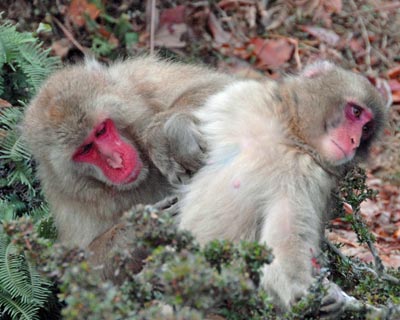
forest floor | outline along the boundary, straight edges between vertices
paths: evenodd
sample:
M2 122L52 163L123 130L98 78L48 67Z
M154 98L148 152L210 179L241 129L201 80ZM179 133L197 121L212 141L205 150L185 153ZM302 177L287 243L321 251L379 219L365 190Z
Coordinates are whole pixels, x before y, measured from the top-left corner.
M54 55L58 55L66 63L77 61L90 50L100 61L108 62L117 58L156 51L159 55L191 62L204 63L225 71L253 78L266 77L277 79L283 74L301 70L304 65L317 59L328 59L348 68L365 74L385 96L390 106L390 120L378 145L373 148L371 158L366 167L368 174L368 185L379 192L376 199L364 202L361 211L377 241L376 246L385 265L400 268L400 1L359 0L288 0L266 1L238 0L204 1L181 1L177 0L151 1L122 0L113 2L80 0L40 1L16 0L12 4L0 3L1 16L17 23L20 31L35 32ZM366 246L360 246L350 224L339 218L332 222L332 229L329 233L329 239L343 244L342 251L347 255L355 256L365 261L372 261L372 255Z

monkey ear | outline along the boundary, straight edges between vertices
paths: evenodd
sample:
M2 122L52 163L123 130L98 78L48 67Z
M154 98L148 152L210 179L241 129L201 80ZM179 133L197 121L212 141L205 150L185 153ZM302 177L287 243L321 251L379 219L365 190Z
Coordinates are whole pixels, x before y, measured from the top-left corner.
M303 70L301 74L303 77L310 78L314 78L325 74L337 67L332 63L328 61L324 60L320 60L315 62L308 66Z
M371 79L369 79L370 81L376 88L381 95L384 100L386 109L389 109L393 102L393 98L392 96L391 89L387 80L381 78L372 79L375 81L371 81Z

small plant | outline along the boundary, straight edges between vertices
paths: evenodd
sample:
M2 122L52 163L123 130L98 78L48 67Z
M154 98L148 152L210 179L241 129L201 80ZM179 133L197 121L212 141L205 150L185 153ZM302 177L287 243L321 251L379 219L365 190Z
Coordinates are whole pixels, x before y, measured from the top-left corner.
M33 35L16 31L16 27L6 22L0 26L0 95L3 106L0 111L0 221L4 225L23 214L29 213L37 222L43 236L54 237L54 228L48 216L48 208L43 202L37 182L34 177L31 158L21 140L17 126L23 114L23 107L15 105L23 105L31 98L46 77L59 66L59 59L49 56L49 52L41 49L41 45ZM51 298L51 282L43 278L26 258L25 251L13 241L11 235L0 234L0 308L4 315L8 314L12 319L39 319L39 313L45 306ZM24 234L25 241L29 242L29 234Z
M22 141L17 126L23 115L23 106L32 97L44 79L60 65L59 58L49 57L49 51L41 49L41 45L31 33L23 33L16 31L16 27L7 22L0 26L0 97L6 106L0 109L0 185L1 189L0 214L0 220L11 219L24 212L29 212L33 214L47 212L47 209L43 206L39 188L34 176L31 158Z

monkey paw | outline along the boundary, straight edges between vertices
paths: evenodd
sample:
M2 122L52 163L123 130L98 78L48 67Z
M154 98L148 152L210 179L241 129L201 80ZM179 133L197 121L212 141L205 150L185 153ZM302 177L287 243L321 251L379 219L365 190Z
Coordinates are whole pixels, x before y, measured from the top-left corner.
M321 303L320 314L320 319L337 319L344 310L347 295L345 294L339 286L334 283L329 281L330 280L324 279L324 285L327 290L327 292L323 299Z
M205 143L200 132L197 127L196 120L192 115L185 113L176 113L165 115L157 115L145 133L145 142L149 151L150 158L154 164L169 181L172 185L178 185L184 183L202 166L205 156Z

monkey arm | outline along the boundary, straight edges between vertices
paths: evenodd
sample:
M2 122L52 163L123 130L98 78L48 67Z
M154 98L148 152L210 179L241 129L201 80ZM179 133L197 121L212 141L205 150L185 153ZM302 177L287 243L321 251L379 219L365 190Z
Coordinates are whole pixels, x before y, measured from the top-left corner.
M281 176L281 186L263 213L265 218L260 231L260 242L265 243L272 248L275 258L271 265L264 265L262 283L263 287L278 301L278 305L284 309L288 309L306 294L316 275L319 271L319 266L315 258L320 254L320 244L324 218L325 205L329 196L331 183L326 183L329 179L320 167L309 168L314 165L305 158L297 163L295 173L289 171ZM321 304L321 313L327 320L342 312L344 300L343 292L338 286L326 280L324 284L326 288L326 294ZM309 175L301 175L302 169L306 169ZM296 179L291 178L291 175L296 176Z
M270 203L270 206L266 209L265 219L261 229L260 238L260 242L272 247L275 258L271 264L264 266L261 283L266 290L277 300L279 305L284 309L289 309L291 305L305 295L313 280L313 274L312 261L313 255L318 254L319 250L319 237L320 223L318 217L308 220L308 225L304 225L302 220L306 220L303 216L308 210L300 210L288 197L282 196Z

